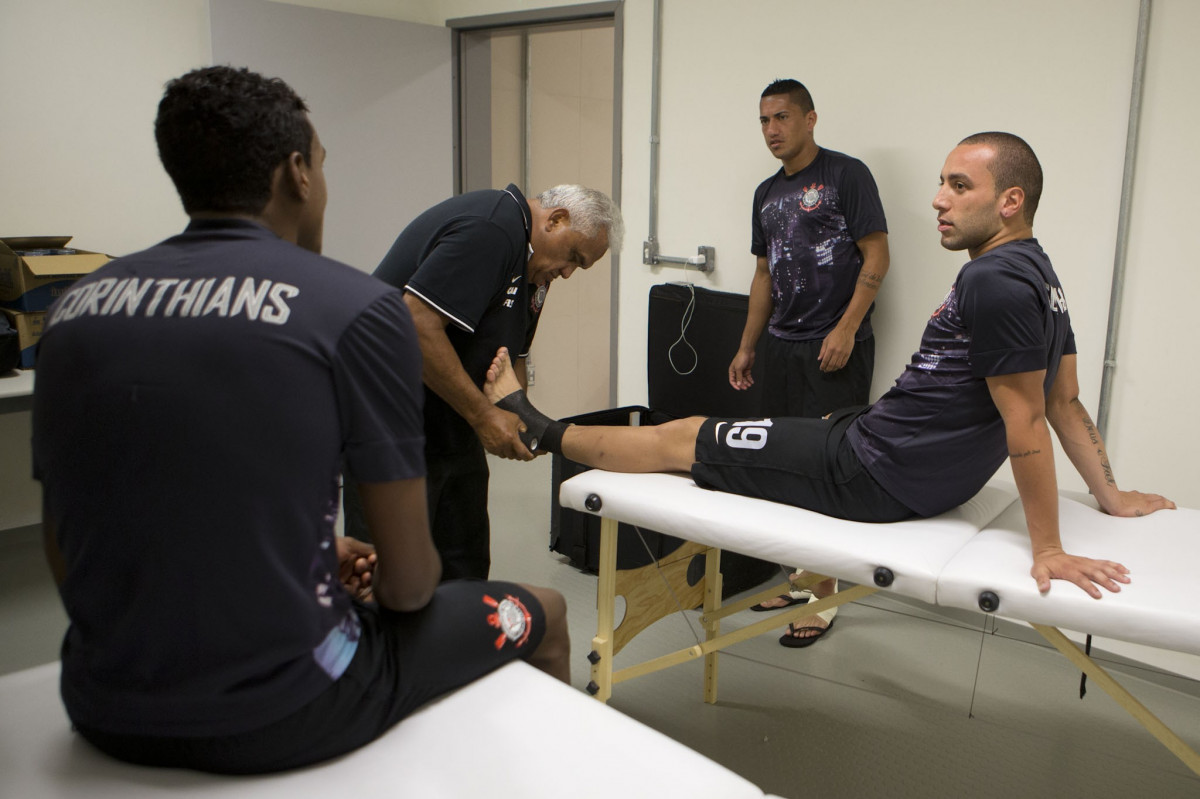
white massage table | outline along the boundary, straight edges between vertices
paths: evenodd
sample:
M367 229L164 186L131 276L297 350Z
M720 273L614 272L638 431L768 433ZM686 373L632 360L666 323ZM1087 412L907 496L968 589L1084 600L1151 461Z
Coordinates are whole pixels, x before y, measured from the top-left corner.
M601 516L597 635L593 641L591 693L606 702L615 683L703 657L705 701L716 702L719 650L819 611L887 590L937 606L995 613L1028 623L1085 672L1198 775L1200 756L1145 708L1062 633L1058 627L1200 655L1200 580L1195 580L1195 566L1200 560L1200 510L1164 511L1139 519L1116 519L1101 513L1086 495L1061 497L1060 526L1066 550L1121 561L1131 569L1132 583L1098 601L1062 582L1042 596L1029 574L1032 563L1024 515L1014 486L988 485L968 503L938 517L887 524L853 523L776 503L701 489L688 476L671 474L619 474L592 469L563 482L560 489L561 506ZM776 586L722 608L719 554L723 548L782 564L803 564L808 576L797 588L831 575L857 584L825 599L773 613L761 621L722 635L719 620L779 593L787 584ZM613 656L640 631L664 616L703 603L704 642L614 672ZM618 522L683 538L688 542L656 564L625 571L615 570ZM687 573L693 558L705 557L705 579L690 586ZM620 625L614 625L616 596L625 597L626 611Z
M518 661L419 710L372 744L328 763L281 774L256 777L223 777L182 770L141 768L108 759L72 733L58 694L59 665L55 663L0 677L0 798L141 799L179 794L224 799L321 799L332 796L438 799L609 799L613 797L652 799L676 795L709 799L763 799L763 792L738 775L665 736Z

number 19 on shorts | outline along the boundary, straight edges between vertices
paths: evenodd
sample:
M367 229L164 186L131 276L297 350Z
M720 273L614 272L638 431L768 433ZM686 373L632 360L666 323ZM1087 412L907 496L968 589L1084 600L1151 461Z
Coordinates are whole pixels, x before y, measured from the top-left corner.
M718 424L717 433L718 439L722 434L722 427L728 426L728 430L724 431L724 443L731 448L759 450L767 444L768 430L772 425L771 419L742 421L731 424L723 422Z

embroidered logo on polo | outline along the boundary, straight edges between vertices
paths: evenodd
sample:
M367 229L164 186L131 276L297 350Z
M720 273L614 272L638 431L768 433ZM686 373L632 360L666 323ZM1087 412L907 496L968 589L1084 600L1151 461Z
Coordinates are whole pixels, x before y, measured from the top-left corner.
M822 192L825 187L821 184L814 183L808 187L804 188L800 197L800 208L806 212L811 212L817 209L822 204Z
M502 649L506 642L511 642L517 648L522 647L527 641L531 631L531 615L518 597L507 595L499 601L488 595L484 595L482 602L495 610L487 616L487 623L502 632L493 643L496 650Z
M537 287L536 292L532 292L530 309L535 315L540 313L542 309L548 292L549 284L545 284Z
M511 280L509 285L505 291L506 296L502 303L504 308L511 308L515 307L515 298L520 292L520 288L519 281L523 280L523 275L518 275Z
M539 286L535 288L531 285L534 290L530 291L530 311L535 315L540 314L548 291L548 285ZM502 304L504 308L512 308L516 307L516 299L520 292L520 286L516 285L510 285L505 291L505 298ZM515 283L520 278L516 278L513 282Z

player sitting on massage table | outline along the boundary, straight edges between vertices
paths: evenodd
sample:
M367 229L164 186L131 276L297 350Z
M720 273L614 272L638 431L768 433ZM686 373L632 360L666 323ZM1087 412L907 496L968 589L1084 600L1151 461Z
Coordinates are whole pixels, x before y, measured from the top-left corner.
M844 409L824 419L783 418L748 420L694 417L646 427L570 426L548 419L530 405L511 371L508 354L501 349L490 370L486 390L492 400L522 416L531 447L553 451L591 467L620 472L689 471L700 486L781 502L852 521L884 522L937 515L972 498L1008 456L1027 519L1034 561L1031 573L1043 593L1050 589L1050 579L1070 580L1096 599L1130 581L1127 568L1120 563L1070 555L1063 550L1059 536L1057 482L1048 421L1103 511L1116 516L1139 516L1175 505L1160 495L1118 490L1100 435L1078 397L1076 350L1065 295L1049 260L1032 234L1032 223L1043 185L1040 163L1027 143L1013 134L990 132L967 137L948 155L933 204L943 247L969 251L970 259L927 324L918 350L893 387L871 407ZM833 620L831 610L796 624L788 635L817 639ZM832 580L814 587L818 599L837 590Z
M120 258L81 280L51 306L40 345L33 409L33 465L44 490L44 544L70 623L62 648L61 694L74 729L103 752L133 763L232 774L276 772L326 760L366 745L424 704L520 658L569 683L569 637L564 599L556 590L496 581L440 581L441 562L427 525L420 349L402 292L321 254L326 201L325 150L300 97L283 81L225 65L196 69L167 84L154 126L160 155L191 219L186 231L140 253ZM374 546L335 534L339 470L356 476ZM170 779L144 776L137 781L169 791Z

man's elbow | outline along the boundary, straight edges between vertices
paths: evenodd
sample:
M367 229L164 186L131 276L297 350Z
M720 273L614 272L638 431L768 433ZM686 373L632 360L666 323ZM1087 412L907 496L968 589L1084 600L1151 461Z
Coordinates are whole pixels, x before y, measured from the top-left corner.
M384 592L376 592L375 597L379 605L389 610L397 612L413 612L421 610L429 604L434 592L431 589L422 593L402 592L395 596Z
M432 549L423 569L410 571L404 570L390 571L377 567L373 589L375 599L382 607L399 612L412 612L424 608L431 600L441 580L442 568L440 556Z
M1046 418L1055 430L1061 430L1070 419L1078 416L1083 406L1077 394L1069 396L1057 396L1052 393L1047 399L1045 413Z
M398 588L388 588L386 584L376 586L374 592L375 599L379 605L389 610L400 612L415 612L427 606L433 597L437 584L436 580L431 584L418 587L410 586Z

